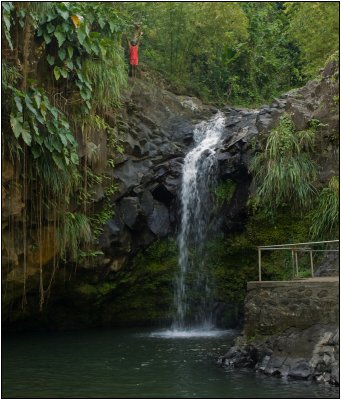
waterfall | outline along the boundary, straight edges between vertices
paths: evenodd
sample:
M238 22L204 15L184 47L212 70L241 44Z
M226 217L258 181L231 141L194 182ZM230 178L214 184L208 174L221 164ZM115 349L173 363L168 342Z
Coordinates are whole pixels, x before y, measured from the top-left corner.
M187 154L184 160L182 175L181 200L181 222L178 235L179 259L178 257L179 271L175 280L174 303L176 311L172 327L176 331L192 326L209 329L214 326L210 309L211 298L209 278L206 271L205 258L205 243L207 239L212 212L212 189L216 179L217 171L216 148L221 138L224 128L225 117L220 112L208 121L204 121L197 125L194 132L195 147Z

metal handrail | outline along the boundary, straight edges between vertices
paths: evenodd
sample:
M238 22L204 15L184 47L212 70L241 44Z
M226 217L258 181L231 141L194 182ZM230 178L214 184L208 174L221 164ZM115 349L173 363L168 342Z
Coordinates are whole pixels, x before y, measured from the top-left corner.
M261 262L262 251L269 250L291 250L292 259L293 267L293 278L295 278L295 271L298 277L298 261L297 252L310 252L311 276L314 277L313 252L339 252L339 249L314 249L310 247L298 247L296 246L311 245L330 243L339 243L339 240L332 240L328 241L308 242L302 243L295 243L275 245L263 246L257 246L258 250L258 255L259 277L259 281L262 281L262 277Z

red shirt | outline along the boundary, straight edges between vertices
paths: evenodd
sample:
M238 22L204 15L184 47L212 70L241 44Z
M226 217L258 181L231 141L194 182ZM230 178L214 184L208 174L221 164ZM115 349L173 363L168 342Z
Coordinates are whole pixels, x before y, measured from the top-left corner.
M130 48L130 64L133 65L138 65L138 45L131 45Z

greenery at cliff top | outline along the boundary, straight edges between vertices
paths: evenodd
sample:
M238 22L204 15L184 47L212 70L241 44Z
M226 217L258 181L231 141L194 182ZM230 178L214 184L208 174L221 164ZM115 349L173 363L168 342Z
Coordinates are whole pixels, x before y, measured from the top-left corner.
M159 71L160 75L171 83L171 88L183 94L194 94L204 99L224 104L239 104L252 106L269 101L290 88L299 86L316 75L328 57L339 48L339 3L335 2L126 2L115 5L125 16L141 23L144 33L140 53L140 59L147 76L151 70Z

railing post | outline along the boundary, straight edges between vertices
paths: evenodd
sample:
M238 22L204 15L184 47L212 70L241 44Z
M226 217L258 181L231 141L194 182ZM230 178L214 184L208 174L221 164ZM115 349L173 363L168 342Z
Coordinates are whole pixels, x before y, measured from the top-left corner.
M258 246L258 255L259 271L259 281L263 280L262 279L261 272L261 250Z
M313 253L311 249L310 252L310 256L311 272L311 276L314 277L314 273L313 258Z
M298 255L296 249L295 252L295 259L296 273L296 277L298 277Z
M295 277L295 262L294 253L294 249L291 250L292 256L293 272L293 280Z

